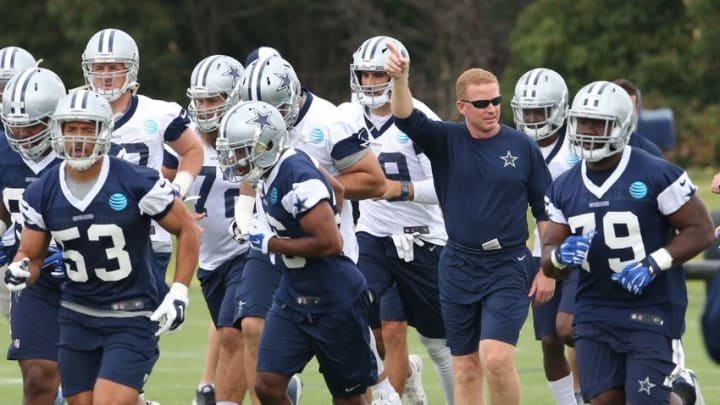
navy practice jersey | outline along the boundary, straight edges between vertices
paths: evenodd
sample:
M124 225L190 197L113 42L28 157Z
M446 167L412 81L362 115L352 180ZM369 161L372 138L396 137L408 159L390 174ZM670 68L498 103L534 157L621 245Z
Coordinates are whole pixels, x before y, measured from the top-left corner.
M61 161L52 150L48 155L38 162L23 159L21 155L11 149L3 133L0 139L0 156L4 156L0 162L0 190L2 190L3 204L11 216L12 224L2 238L2 244L10 249L8 253L9 261L13 258L17 249L23 222L23 218L20 211L20 203L24 190L31 184L40 178L43 174L59 164ZM47 272L43 272L35 285L55 291L59 290L61 281L53 277Z
M697 190L686 173L678 167L639 149L626 146L619 164L599 186L588 178L589 169L583 161L559 177L548 190L547 205L551 221L569 225L572 234L594 233L586 262L582 264L576 301L575 322L604 321L620 324L628 328L649 329L677 339L682 335L687 301L685 274L678 266L659 273L639 297L629 293L617 282L611 279L612 274L622 271L628 264L642 260L654 251L666 245L676 232L667 219L688 201Z
M528 235L526 216L528 203L531 207L533 215L538 221L547 220L543 201L545 192L551 181L551 177L539 148L534 140L523 133L504 125L498 134L488 139L473 139L464 123L431 120L417 108L407 119L395 119L396 126L407 134L426 154L431 162L435 188L442 208L449 239L464 246L477 249L516 248L525 245Z
M316 258L294 257L279 255L275 257L275 265L284 271L276 295L279 301L303 312L314 313L336 312L350 306L362 292L367 289L365 279L351 260L344 255ZM337 212L333 202L333 192L331 187L306 153L292 148L284 152L282 156L263 183L258 197L270 225L278 237L297 238L308 235L299 224L303 215L323 201L330 203L334 212Z
M63 249L67 279L62 288L62 305L76 311L98 316L109 315L98 311L113 311L117 316L150 315L160 302L151 266L151 252L149 234L151 218L159 220L169 212L174 199L173 188L154 170L138 166L116 158L104 156L99 178L85 198L80 200L72 195L65 179L65 162L28 187L23 196L21 207L26 226L35 230L48 231Z

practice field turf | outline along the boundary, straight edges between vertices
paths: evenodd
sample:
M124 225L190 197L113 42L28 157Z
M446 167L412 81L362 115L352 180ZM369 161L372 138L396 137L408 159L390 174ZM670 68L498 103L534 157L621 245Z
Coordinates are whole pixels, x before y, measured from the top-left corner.
M188 319L179 333L161 339L161 356L146 387L147 398L158 401L163 405L189 405L202 372L205 342L209 317L196 280L191 289ZM691 280L688 284L689 306L687 316L687 329L684 340L688 366L695 370L700 382L707 405L720 404L720 366L712 363L706 353L699 334L699 317L706 298L704 282ZM533 338L532 321L529 317L522 332L517 351L517 361L522 387L522 404L551 405L553 402L544 378L540 345ZM0 360L0 405L21 404L22 389L19 368L15 362ZM303 404L311 405L331 404L330 399L316 363L310 362L302 375L304 386ZM443 405L443 397L431 361L411 329L409 338L411 351L422 356L425 366L423 378L430 405ZM712 175L711 170L692 170L691 177L699 187L701 195L709 207L720 208L720 196L714 196L706 191ZM0 321L0 348L5 349L9 344L9 326L3 317ZM244 404L251 403L246 399Z

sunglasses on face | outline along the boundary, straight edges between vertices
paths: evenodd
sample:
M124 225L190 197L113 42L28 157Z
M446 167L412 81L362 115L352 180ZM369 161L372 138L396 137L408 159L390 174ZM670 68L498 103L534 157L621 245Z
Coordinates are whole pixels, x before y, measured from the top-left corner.
M472 104L475 108L482 109L487 108L491 103L494 107L495 106L499 105L502 101L502 96L497 96L497 97L490 99L469 100L459 100L462 102L468 103Z

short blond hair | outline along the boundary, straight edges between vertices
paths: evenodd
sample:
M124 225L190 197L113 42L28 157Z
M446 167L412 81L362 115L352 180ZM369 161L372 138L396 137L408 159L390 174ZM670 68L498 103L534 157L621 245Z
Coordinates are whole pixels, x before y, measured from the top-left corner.
M466 90L471 85L493 83L499 85L497 77L492 73L486 70L479 68L472 68L463 72L458 78L456 82L456 97L459 99L466 99Z

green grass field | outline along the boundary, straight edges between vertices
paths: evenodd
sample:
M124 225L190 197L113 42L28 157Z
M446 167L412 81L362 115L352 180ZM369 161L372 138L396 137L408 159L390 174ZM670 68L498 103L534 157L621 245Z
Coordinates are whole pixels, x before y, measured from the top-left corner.
M209 318L198 284L194 282L191 290L190 305L187 320L181 332L161 339L161 356L146 387L147 397L166 405L189 405L202 372L205 341ZM705 301L705 285L700 281L690 281L688 285L689 305L687 316L687 329L684 341L688 366L694 369L700 381L706 403L720 405L720 366L713 364L706 354L699 332L699 316ZM549 405L553 402L544 378L540 345L534 339L531 319L529 317L522 331L517 351L517 364L521 378L523 404ZM0 405L21 404L21 380L18 365L14 362L0 360ZM316 363L310 362L302 375L304 386L303 403L311 405L331 404L330 399ZM425 363L423 378L430 405L443 404L443 397L430 360L415 336L411 331L409 338L411 351L421 355ZM692 170L691 176L700 189L700 193L710 209L720 209L720 196L713 196L707 191L713 174L712 169ZM0 347L5 348L9 345L8 325L4 317L0 322L0 327L7 332L0 333ZM245 404L251 403L246 399Z

